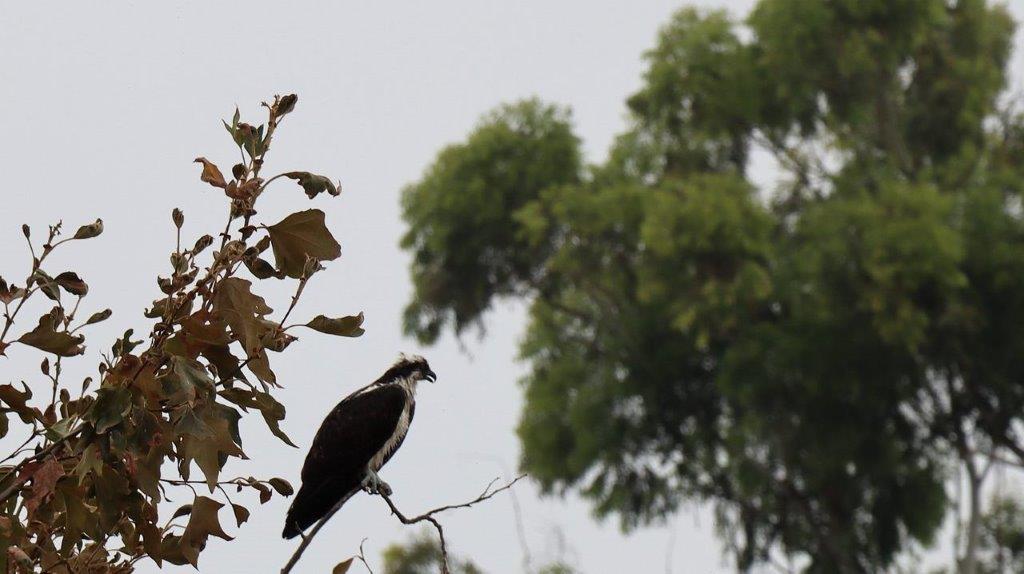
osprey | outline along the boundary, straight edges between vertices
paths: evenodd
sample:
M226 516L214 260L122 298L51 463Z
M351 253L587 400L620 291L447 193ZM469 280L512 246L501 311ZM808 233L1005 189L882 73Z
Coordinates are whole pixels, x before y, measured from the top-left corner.
M435 381L436 376L424 358L417 356L407 357L403 355L379 379L346 397L326 416L312 443L301 472L302 485L287 513L283 534L283 538L293 538L323 517L341 500L363 487L375 492L390 494L390 489L376 474L403 442L415 412L415 394L417 383L422 380Z

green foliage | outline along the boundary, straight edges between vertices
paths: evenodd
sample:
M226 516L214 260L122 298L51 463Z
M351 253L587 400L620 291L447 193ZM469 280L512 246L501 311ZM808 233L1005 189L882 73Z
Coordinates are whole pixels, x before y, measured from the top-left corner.
M383 574L433 574L438 571L441 564L441 554L439 542L426 531L401 544L392 544L383 550ZM451 574L485 574L482 570L470 561L449 558ZM544 565L535 570L535 574L573 574L577 572L574 568L560 561ZM507 568L502 571L511 570Z
M412 539L404 545L394 544L386 548L383 553L383 574L433 574L438 571L442 563L440 543L426 532ZM455 574L484 574L473 563L467 560L453 560L449 559L450 573Z
M581 158L578 139L571 132L567 111L532 100L501 108L483 119L464 144L446 147L420 182L403 190L402 210L409 227L401 246L414 252L412 271L417 294L405 313L406 329L424 341L435 340L443 327L450 323L457 332L477 321L496 296L515 295L531 283L539 271L536 263L545 253L520 237L514 215L548 185L575 183L581 175Z
M520 426L523 468L548 492L575 490L592 500L598 515L617 514L628 527L664 518L686 500L713 501L721 534L742 571L781 553L805 561L808 572L878 572L907 550L931 543L949 508L944 486L954 465L968 466L994 453L1024 462L1024 442L1016 431L1024 421L1024 224L1024 117L997 104L1004 90L1013 23L1004 9L981 0L835 0L760 0L747 20L749 35L724 13L682 9L661 31L648 59L643 87L628 102L633 124L613 144L606 162L573 179L543 168L581 151L566 124L555 148L528 138L501 138L512 150L496 154L492 132L504 133L511 109L545 109L535 101L496 112L462 144L447 148L405 196L406 247L415 253L408 331L433 341L447 324L457 333L500 296L518 295L530 300L530 321L520 352L530 365ZM774 188L760 190L746 171L754 148L771 153L785 175ZM509 163L504 157L533 157L557 150L530 163Z
M3 305L0 355L41 351L46 355L39 368L45 380L0 385L0 438L19 429L29 436L0 469L0 547L0 573L20 571L68 573L128 573L140 560L195 566L210 537L232 540L222 525L228 504L238 527L250 518L250 510L227 493L248 491L265 504L273 495L290 496L294 489L281 478L223 477L231 459L246 458L238 425L244 413L257 409L274 435L294 447L280 426L286 410L272 395L276 383L267 352L281 352L295 340L285 322L309 279L321 269L320 262L337 258L340 251L319 210L300 211L271 226L257 224L255 204L270 182L259 176L272 137L283 116L294 108L298 98L289 94L266 105L269 120L258 128L240 122L239 113L227 127L244 160L232 168L230 181L211 161L199 157L202 181L224 191L228 201L227 222L215 251L207 251L215 241L212 235L201 235L190 249L182 246L183 211L174 209L171 220L179 233L168 276L156 281L163 294L144 315L155 323L145 341L134 339L130 329L101 358L98 389L90 393L91 377L72 388L60 377L68 361L86 353L84 327L109 319L112 311L104 309L78 321L78 311L90 288L73 270L52 276L43 269L49 255L69 241L90 239L103 233L103 221L82 226L71 236L62 238L61 224L51 226L45 240L33 242L30 227L23 227L33 264L22 286L0 280L0 301ZM248 268L257 279L293 277L299 280L291 304L279 319L243 272ZM363 316L334 319L319 314L307 326L333 335L360 336ZM325 178L301 171L279 175L297 180L311 200L322 191L337 196L337 187ZM160 501L190 495L192 500L169 516L161 516ZM32 321L14 321L44 304L35 326L17 334ZM273 246L276 268L259 256Z
M1018 499L1006 496L997 496L992 499L991 504L982 521L981 551L982 559L979 570L980 574L1001 574L1007 572L1024 572L1024 507Z

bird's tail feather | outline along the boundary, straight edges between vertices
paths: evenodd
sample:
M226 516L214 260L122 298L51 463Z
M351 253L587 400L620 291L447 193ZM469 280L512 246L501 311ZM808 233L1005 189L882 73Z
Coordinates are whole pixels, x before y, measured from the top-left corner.
M287 539L293 538L322 518L329 512L339 500L350 495L359 488L359 483L349 484L353 481L344 481L336 479L330 479L318 485L303 484L296 495L287 513L282 536Z

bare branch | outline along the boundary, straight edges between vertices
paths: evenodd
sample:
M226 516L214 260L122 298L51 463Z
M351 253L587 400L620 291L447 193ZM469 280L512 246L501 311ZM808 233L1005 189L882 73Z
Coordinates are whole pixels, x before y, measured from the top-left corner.
M497 489L492 489L498 478L491 481L479 496L468 502L438 507L413 518L406 517L394 504L389 495L380 492L376 493L383 498L395 516L404 524L409 525L424 522L430 522L438 532L440 542L442 562L442 574L451 574L448 562L447 546L442 525L432 515L455 509L467 508L487 500L508 489L527 475L523 474ZM302 541L286 565L281 569L281 574L289 574L313 539L326 522L353 496L361 490L361 488L352 491L344 497L321 519L314 526L308 534L302 535ZM363 555L361 542L360 547L360 559L373 574ZM368 485L368 479L365 479L362 486Z
M410 525L422 522L430 522L438 532L440 545L442 563L441 568L442 574L450 574L448 559L447 547L443 527L433 516L434 515L445 511L462 508L469 508L476 504L487 500L503 491L510 489L514 484L527 475L523 474L499 488L491 490L492 486L500 479L493 479L478 497L471 501L464 503L444 506L433 509L413 518L406 517L395 505L388 495L382 492L378 493L385 501L393 513L403 524Z
M365 538L360 542L359 549L359 553L357 557L364 565L367 570L370 574L374 574L374 573L365 556L363 546L367 539Z

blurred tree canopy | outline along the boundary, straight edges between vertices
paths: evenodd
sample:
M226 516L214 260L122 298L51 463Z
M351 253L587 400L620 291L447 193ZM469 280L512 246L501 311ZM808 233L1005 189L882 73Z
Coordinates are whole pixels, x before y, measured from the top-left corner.
M519 432L523 447L522 466L549 492L578 491L591 500L598 515L616 514L627 528L663 518L688 500L714 502L722 536L741 571L780 557L793 558L806 572L868 572L888 568L903 552L930 543L955 504L946 489L955 468L964 472L966 533L959 547L962 572L978 572L983 533L981 490L991 464L1024 464L1024 119L1004 92L1015 25L1005 8L982 0L761 0L743 23L724 13L682 9L665 25L647 56L642 89L627 100L631 120L601 165L584 166L567 110L532 100L502 107L482 120L465 142L445 148L421 180L405 189L402 201L416 294L406 310L406 329L425 342L483 323L486 309L500 296L530 300L530 321L520 352L530 365ZM781 174L771 185L751 177L751 157L768 156Z
M403 544L392 544L383 550L383 574L433 574L437 571L442 559L440 546L437 540L430 536L428 532L424 532ZM555 561L536 568L535 574L575 574L577 571L562 561ZM450 566L453 574L485 574L482 570L469 560L463 559L455 559Z
M383 569L384 574L432 574L437 571L442 562L442 557L439 542L425 532L403 544L394 544L386 548L383 553L384 564ZM456 560L450 565L453 574L482 574L481 570L468 560Z

